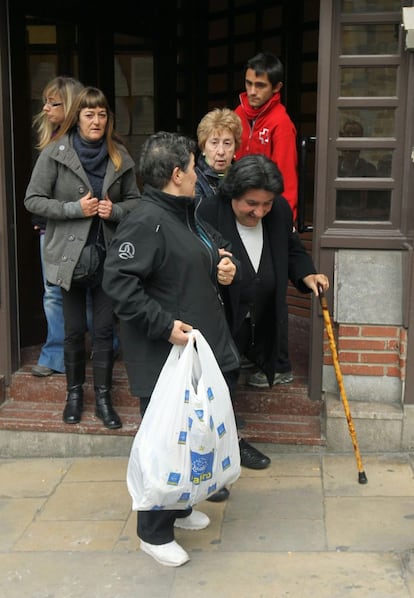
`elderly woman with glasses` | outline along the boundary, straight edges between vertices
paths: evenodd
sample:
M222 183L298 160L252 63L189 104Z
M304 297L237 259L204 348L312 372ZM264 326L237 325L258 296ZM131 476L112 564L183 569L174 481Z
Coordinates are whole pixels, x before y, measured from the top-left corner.
M227 108L215 108L202 118L197 128L197 138L200 154L197 159L196 170L197 175L196 196L206 198L216 193L218 187L234 159L235 152L240 145L242 132L241 120L235 112Z

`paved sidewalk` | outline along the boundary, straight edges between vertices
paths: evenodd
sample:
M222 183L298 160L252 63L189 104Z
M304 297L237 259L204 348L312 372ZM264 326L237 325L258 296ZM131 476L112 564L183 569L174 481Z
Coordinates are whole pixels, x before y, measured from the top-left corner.
M164 567L140 551L135 529L136 523L125 481L127 458L0 459L0 597L5 598L369 598L414 598L414 456L407 454L372 454L362 457L368 480L366 485L359 485L355 454L326 454L307 449L290 451L273 445L259 447L272 457L271 467L263 472L243 469L240 479L233 485L229 501L219 504L205 502L197 506L211 517L211 526L197 533L177 529L176 538L190 554L191 562L177 569Z

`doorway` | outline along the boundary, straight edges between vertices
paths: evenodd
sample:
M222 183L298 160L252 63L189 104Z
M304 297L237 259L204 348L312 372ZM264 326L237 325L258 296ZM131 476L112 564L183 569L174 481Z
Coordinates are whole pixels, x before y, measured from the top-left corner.
M16 176L18 197L22 197L29 178L34 157L32 149L31 118L40 105L41 81L61 72L80 78L84 83L101 86L113 102L117 124L130 139L132 153L137 160L140 145L147 135L158 129L176 130L194 137L199 119L212 107L235 107L238 103L238 96L244 87L245 60L262 50L270 51L281 57L286 75L282 99L298 131L298 149L302 162L301 179L302 205L299 217L301 237L308 251L312 254L314 142L316 129L319 10L319 2L304 0L294 5L285 1L233 1L230 8L223 9L222 2L197 3L186 1L171 3L168 30L151 31L147 14L143 19L135 7L121 12L127 17L107 24L105 34L94 32L95 42L84 43L82 32L85 28L81 10L75 11L79 3L74 2L69 23L59 14L42 14L42 9L29 1L31 18L22 13L25 43L21 48L22 28L14 41L14 63L30 86L25 97L24 119L17 123L16 154ZM16 205L19 234L18 238L20 337L21 348L41 343L45 334L45 323L42 308L42 283L37 239L33 234L30 219L19 200ZM290 313L295 317L310 319L311 298L289 287L288 300ZM302 333L300 337L301 348L308 352L308 337ZM307 141L305 154L301 151L303 139ZM132 34L131 21L134 15L135 19ZM177 32L171 40L171 28ZM14 94L18 94L16 77ZM142 110L137 114L137 104Z

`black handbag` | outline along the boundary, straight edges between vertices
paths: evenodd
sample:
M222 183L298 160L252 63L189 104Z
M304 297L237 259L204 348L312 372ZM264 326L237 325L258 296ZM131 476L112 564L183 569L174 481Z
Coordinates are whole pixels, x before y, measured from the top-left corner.
M102 268L103 258L102 251L96 244L89 244L84 247L81 253L78 261L75 267L72 278L72 282L88 286L96 286L102 281Z

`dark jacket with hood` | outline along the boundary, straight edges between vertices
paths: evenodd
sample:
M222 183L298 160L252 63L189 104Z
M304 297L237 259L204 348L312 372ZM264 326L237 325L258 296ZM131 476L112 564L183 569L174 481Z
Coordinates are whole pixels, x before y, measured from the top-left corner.
M271 210L262 220L265 243L268 250L268 260L265 267L273 267L274 291L270 296L263 293L264 285L260 274L267 275L260 265L257 275L252 267L236 226L236 218L230 202L220 196L220 189L217 194L201 201L197 208L197 215L219 231L231 244L233 253L241 262L243 277L231 285L222 289L222 294L231 331L235 337L249 309L254 317L255 323L254 344L245 356L257 364L267 376L270 384L272 384L280 344L281 318L285 312L286 294L289 279L300 292L307 293L312 291L301 281L305 276L317 273L313 263L293 225L292 212L288 203L282 196L276 198ZM249 306L241 302L242 293L246 288L246 284L253 288L257 306Z
M173 321L178 319L200 330L210 345L223 372L237 369L239 365L239 355L229 330L217 283L218 248L229 248L229 244L207 224L194 221L195 198L173 196L146 185L138 208L130 213L119 225L107 254L104 271L103 288L112 299L115 312L120 321L124 358L132 395L149 398L172 345L168 340L173 327ZM207 244L201 239L196 225L202 228Z

